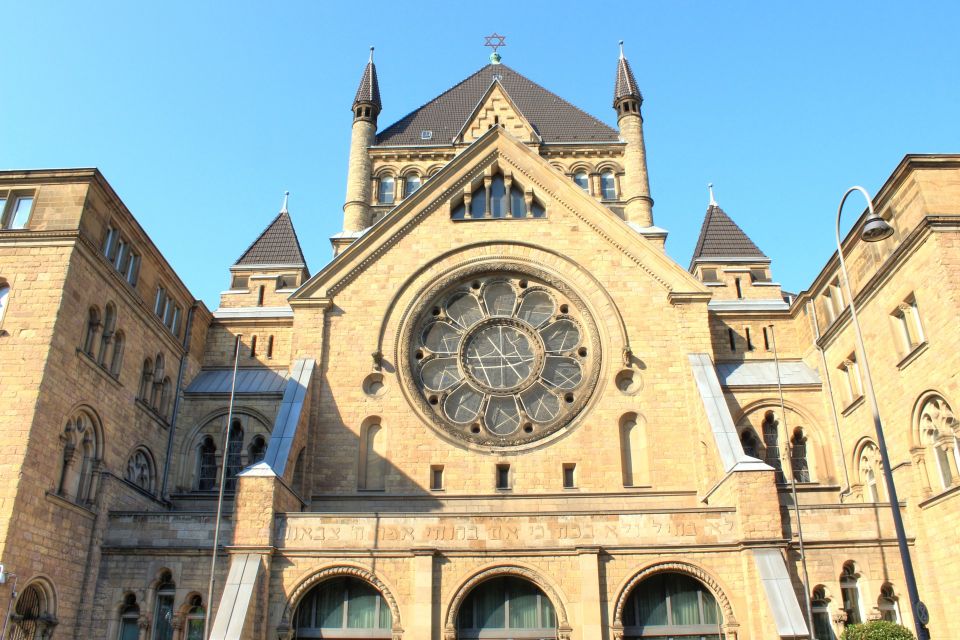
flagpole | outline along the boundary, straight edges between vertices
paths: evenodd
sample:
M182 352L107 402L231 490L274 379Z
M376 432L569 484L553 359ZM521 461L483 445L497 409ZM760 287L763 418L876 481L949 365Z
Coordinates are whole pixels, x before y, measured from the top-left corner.
M210 565L210 572L206 603L206 614L204 618L204 639L209 640L211 630L210 620L213 610L213 596L215 580L215 569L218 549L222 515L227 463L229 459L229 441L234 404L237 373L242 334L237 334L235 346L235 354L227 419L224 429L223 446L223 454L220 474L218 499L216 515L214 537Z
M787 425L785 406L780 368L774 325L769 325L771 334L780 404L782 421L784 426L784 431L787 438L785 444L790 455L791 487L798 533L799 550L803 572L803 579L805 594L804 598L807 621L809 628L809 638L815 638L810 598L811 596L801 521L801 517L797 495L796 484L796 474L793 469L792 443Z

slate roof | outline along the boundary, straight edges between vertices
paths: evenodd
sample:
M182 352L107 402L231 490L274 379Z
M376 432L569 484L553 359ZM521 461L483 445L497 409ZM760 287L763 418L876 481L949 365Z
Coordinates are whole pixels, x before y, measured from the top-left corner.
M378 111L382 108L381 99L376 69L375 65L371 59L366 66L354 101L354 106L358 103L372 103Z
M631 68L626 58L621 56L618 61L615 87L614 104L618 100L625 97L634 97L642 101L642 95L639 89Z
M692 258L691 265L699 259L722 258L755 258L761 261L767 261L767 257L735 222L716 204L711 204L708 208Z
M241 256L233 266L274 265L285 265L307 267L298 239L288 212L284 209L277 216Z
M285 373L274 369L257 368L253 369L238 369L236 380L236 393L240 394L255 393L282 393L287 380ZM193 380L184 392L189 394L200 393L214 393L219 394L230 393L233 379L233 373L231 369L210 369L201 371Z
M571 142L618 142L620 137L617 131L507 66L502 64L489 64L450 89L383 130L377 136L377 145L403 145L448 144L457 136L490 86L495 74L499 75L501 85L521 112L541 137L544 143ZM421 138L421 131L432 131L432 136L429 141Z

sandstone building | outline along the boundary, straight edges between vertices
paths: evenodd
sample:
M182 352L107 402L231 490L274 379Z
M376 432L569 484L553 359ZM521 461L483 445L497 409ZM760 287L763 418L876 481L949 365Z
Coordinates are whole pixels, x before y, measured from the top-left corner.
M0 545L5 638L199 639L209 610L213 638L563 639L680 638L808 638L807 604L817 639L833 639L847 622L884 618L913 625L882 477L893 472L933 638L960 638L953 607L960 585L960 563L951 543L960 531L960 427L953 414L960 401L960 156L907 156L875 197L876 209L897 233L878 244L857 240L863 216L844 243L892 459L889 471L881 467L836 255L803 293L782 292L764 252L711 200L688 269L666 255L647 176L640 89L624 56L616 62L613 129L496 60L391 126L379 128L381 97L372 56L355 96L343 230L332 238L335 258L311 275L286 205L228 271L218 309L212 312L193 296L98 170L0 171ZM227 505L213 607L205 594L221 469ZM798 524L802 524L809 581L804 585Z

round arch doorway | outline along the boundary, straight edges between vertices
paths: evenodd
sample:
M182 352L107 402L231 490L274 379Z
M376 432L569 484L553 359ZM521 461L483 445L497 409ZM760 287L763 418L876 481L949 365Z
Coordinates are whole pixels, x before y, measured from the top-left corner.
M457 640L554 640L558 638L556 613L553 605L543 591L530 581L514 576L503 576L484 581L475 587L464 600L459 609L457 617Z
M358 640L379 640L392 638L392 616L390 608L383 596L374 586L358 578L343 576L325 580L310 590L298 605L294 617L294 639L332 638Z

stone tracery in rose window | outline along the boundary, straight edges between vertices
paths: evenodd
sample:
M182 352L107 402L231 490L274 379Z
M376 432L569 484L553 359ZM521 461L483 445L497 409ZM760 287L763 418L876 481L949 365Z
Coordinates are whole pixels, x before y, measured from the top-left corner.
M434 422L456 437L475 443L506 446L535 441L565 425L582 407L594 385L599 348L592 319L572 293L524 274L493 273L460 281L433 298L422 313L413 331L409 366L419 394Z

